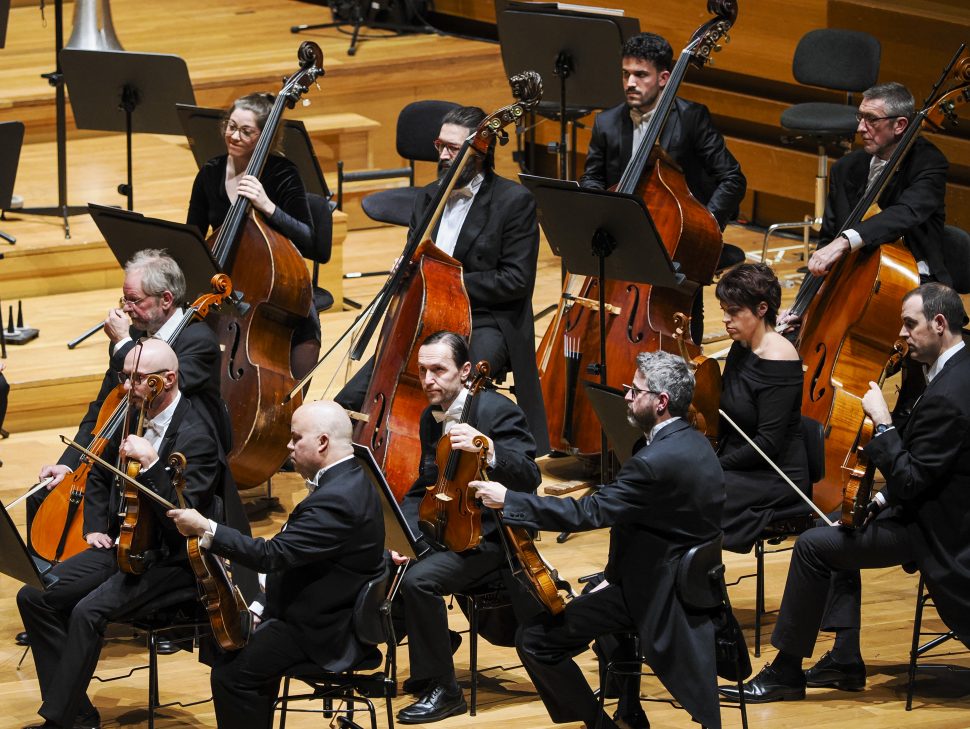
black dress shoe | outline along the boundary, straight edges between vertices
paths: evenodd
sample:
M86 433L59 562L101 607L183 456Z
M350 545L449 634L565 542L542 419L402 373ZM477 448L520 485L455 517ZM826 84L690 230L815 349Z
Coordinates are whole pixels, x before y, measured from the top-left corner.
M425 693L433 684L436 679L430 678L409 678L402 683L402 690L406 693L419 696ZM454 630L449 630L449 635L452 654L456 653L462 642L462 635Z
M745 701L751 703L766 703L787 700L801 700L805 698L805 681L804 676L791 680L782 677L780 673L771 664L767 664L752 680L744 684L744 693ZM719 691L728 701L739 701L739 691L736 685L719 686Z
M27 631L22 631L15 636L15 641L16 645L25 647L30 645L29 637Z
M838 663L828 651L812 668L805 671L806 685L810 687L830 687L850 691L860 691L865 688L866 680L866 668L862 661L851 663Z
M467 706L463 694L460 688L455 691L450 691L439 684L435 684L416 702L398 712L397 717L398 721L403 724L419 724L435 722L451 716L467 713Z
M613 716L613 722L621 729L650 729L650 723L646 714L641 708L632 713L621 715L618 710Z
M95 710L92 714L76 719L73 725L73 729L100 729L101 726L99 713ZM41 724L29 725L23 729L62 729L62 725L50 720L46 720Z

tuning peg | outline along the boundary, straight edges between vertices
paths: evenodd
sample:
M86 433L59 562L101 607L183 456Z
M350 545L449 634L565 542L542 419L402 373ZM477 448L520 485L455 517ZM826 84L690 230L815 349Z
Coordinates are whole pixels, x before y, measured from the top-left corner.
M730 34L726 33L725 33L723 37L724 42L725 44L729 44L731 40Z

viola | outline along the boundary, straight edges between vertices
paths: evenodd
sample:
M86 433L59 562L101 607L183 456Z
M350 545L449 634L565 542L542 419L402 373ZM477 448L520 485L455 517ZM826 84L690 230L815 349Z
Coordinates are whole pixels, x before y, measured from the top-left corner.
M419 525L422 532L437 545L441 545L454 552L460 552L477 547L482 539L481 509L474 490L468 486L470 481L484 478L479 452L462 451L452 448L449 435L445 434L438 441L436 459L438 474L435 484L428 486L419 506ZM459 423L474 425L470 420L475 398L490 383L488 362L478 362L474 377L469 384ZM480 448L488 443L483 438L477 437L472 442Z
M681 349L681 357L691 366L695 379L694 393L688 414L688 420L693 427L707 437L715 449L717 448L720 401L722 390L722 374L719 364L715 359L698 354L692 356L686 344L686 334L689 330L690 317L678 312L674 317L675 325L674 337Z
M551 615L558 615L565 610L565 600L562 593L572 594L568 584L560 579L556 570L547 563L536 547L532 536L526 528L518 526L514 527L504 523L499 512L494 511L500 523L504 544L513 566L512 573L544 607Z
M186 548L190 564L198 583L200 599L206 610L214 638L223 650L230 651L239 650L247 644L252 628L252 616L238 587L233 584L224 560L201 547L199 536L187 537ZM185 486L184 471L187 464L184 454L175 451L168 460L180 508L188 508L183 494Z
M234 446L228 455L231 472L240 488L256 487L273 475L286 458L291 413L302 403L302 393L287 397L295 381L290 362L291 341L295 328L311 309L311 287L305 262L293 243L272 229L261 214L257 215L248 200L240 195L231 207L221 228L207 240L220 269L232 277L237 289L243 293L247 306L221 312L213 324L222 349L221 395L229 407ZM245 174L259 177L265 166L285 109L293 106L323 72L323 55L317 43L303 42L298 51L300 69L285 80L260 135Z
M796 344L806 370L801 412L825 425L825 477L813 487L813 500L826 512L838 507L843 495L842 467L846 457L857 445L859 424L863 419L861 399L869 387L868 383L878 378L885 365L887 351L891 351L899 330L898 317L903 296L921 283L915 261L901 239L874 249L860 248L843 257L824 278L807 275L790 311L803 320ZM951 87L938 94L942 81L934 89L931 102L916 114L878 178L862 197L841 227L839 233L880 212L877 201L926 124L941 129L946 121L955 122L955 108L967 102L967 92L970 87L970 57L961 50L944 76L954 79Z
M473 152L485 155L494 141L504 144L509 139L504 127L522 121L526 110L537 104L541 94L541 78L532 71L511 77L512 93L518 101L491 114L463 144L419 223L410 233L400 264L368 308L371 313L351 355L353 359L361 359L372 334L383 317L374 359L375 366L362 408L365 417L355 424L354 441L370 447L397 499L401 500L409 489L418 470L421 450L419 428L420 415L428 404L418 376L417 353L422 337L437 331L446 330L468 337L471 333L471 316L469 300L463 284L461 264L433 245L431 235L460 173L471 162Z
M83 535L83 498L92 463L83 458L80 465L49 492L35 514L28 537L33 550L44 559L52 563L63 561L86 549L88 545ZM119 385L104 399L94 427L95 434L88 448L99 456L121 426L128 410L128 399L123 385ZM232 293L232 281L224 274L217 274L211 280L212 292L200 296L187 308L166 342L172 344L194 319L204 319L211 310L221 305Z
M660 134L674 104L677 91L691 65L704 66L737 18L737 0L711 0L707 8L716 16L698 28L676 62L642 139L614 191L642 197L671 259L678 263L686 281L676 290L617 280L607 281L603 294L606 320L602 345L598 309L601 282L596 277L568 277L556 316L545 334L536 354L552 449L576 455L597 456L603 448L598 420L579 380L586 374L599 375L602 384L618 388L638 353L648 351L688 352L688 361L700 353L699 344L682 335L681 343L675 342L675 315L692 310L693 299L701 287L712 282L723 244L720 228L712 214L692 196L678 167L659 145Z

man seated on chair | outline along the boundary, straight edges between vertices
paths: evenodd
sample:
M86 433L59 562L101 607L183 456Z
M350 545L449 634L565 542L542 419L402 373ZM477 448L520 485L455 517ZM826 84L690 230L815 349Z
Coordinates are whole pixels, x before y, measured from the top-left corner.
M539 248L539 232L534 197L525 187L494 173L494 151L493 147L484 157L469 149L472 158L456 181L455 186L431 235L436 245L462 264L464 284L472 310L471 363L488 360L494 374L511 370L514 376L516 400L526 415L539 455L549 451L546 421L535 356L535 337L532 304ZM463 143L487 117L479 107L458 107L445 115L435 144L439 154L439 177L443 178L455 160ZM361 410L373 367L368 363L351 380L335 399L350 410ZM438 189L438 180L425 188L417 197L411 219L410 230L412 235Z
M895 428L880 388L873 382L862 401L863 408L875 426L872 440L863 447L869 460L885 476L886 486L870 501L865 520L857 529L818 527L803 533L795 544L782 603L771 641L780 652L744 689L747 702L766 702L804 698L806 686L860 691L866 684L866 671L860 647L861 601L860 567L867 569L916 564L944 622L970 646L970 398L970 352L962 341L961 326L967 319L958 293L939 283L927 283L909 292L903 300L901 337L906 337L911 360L922 365L929 383L902 430ZM836 632L834 647L811 668L803 672L802 659L812 657L819 629ZM737 700L737 687L721 687L722 694Z
M17 604L30 639L43 701L38 713L45 719L41 727L100 727L100 715L85 693L97 664L107 623L116 618L137 615L140 608L174 590L196 584L188 561L184 539L164 515L165 510L149 497L141 496L140 520L156 517L151 525L154 547L143 556L133 555L130 561L140 563L146 571L136 575L119 571L118 543L121 494L113 485L115 477L103 467L93 466L87 481L84 503L84 534L89 548L52 568L58 581L45 591L23 586L17 596ZM171 503L178 500L168 459L176 451L186 456L184 499L195 508L209 514L216 489L228 468L211 422L179 390L179 362L173 350L162 340L150 339L128 351L121 371L132 405L139 408L147 401L149 375L161 377L162 390L145 408L145 436L118 434L105 450L103 459L112 464L119 455L136 462L142 467L136 480Z
M487 388L476 396L464 423L459 422L469 391L464 387L472 368L465 338L450 332L436 332L425 339L417 354L422 386L430 404L420 417L421 458L419 474L401 505L413 532L420 533L419 506L428 488L435 485L440 472L435 461L438 440L447 435L452 449L476 453L481 449L474 444L475 436L486 436L490 473L524 492L534 492L542 478L535 462L535 445L522 410L505 396ZM483 511L481 524L483 538L480 546L461 552L452 552L439 545L437 551L428 551L405 572L393 613L397 638L407 635L410 660L410 677L403 685L406 691L420 695L419 700L397 713L400 723L428 723L466 712L467 706L456 678L452 654L457 647L448 628L447 610L443 596L478 586L492 574L498 579L501 567L508 564L493 517ZM405 561L398 553L391 553L396 564Z
M694 375L682 358L663 352L638 354L633 385L625 385L629 420L646 436L646 445L624 464L616 480L579 499L544 497L514 492L497 482L473 482L485 506L502 509L505 523L555 531L581 531L611 526L608 564L600 587L569 602L563 613L524 628L517 637L517 650L553 721L560 723L583 721L588 729L597 726L643 727L650 726L639 704L639 680L623 681L619 708L613 722L601 712L597 699L573 658L584 650L595 637L615 633L637 633L642 654L670 692L696 721L708 727L720 727L716 685L714 630L712 622L687 613L675 592L676 563L690 548L719 538L724 492L723 475L718 460L705 438L684 420L693 395Z
M273 711L283 673L292 666L310 662L331 673L349 670L367 656L367 648L355 638L352 622L355 604L362 587L385 572L384 526L380 496L353 455L350 419L339 405L328 400L306 403L293 413L288 449L298 472L307 479L308 494L295 508L281 531L271 539L251 538L228 526L217 525L193 509L168 512L183 536L201 536L200 545L213 553L266 574L266 604L261 621L245 648L225 655L225 660L212 670L211 679L217 724L224 729L270 729L273 724Z

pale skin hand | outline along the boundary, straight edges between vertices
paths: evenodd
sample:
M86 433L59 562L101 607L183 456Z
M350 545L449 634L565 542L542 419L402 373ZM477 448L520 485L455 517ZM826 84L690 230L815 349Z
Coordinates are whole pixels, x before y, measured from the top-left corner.
M892 422L890 412L887 404L884 398L880 387L877 383L870 381L870 388L863 397L862 404L864 412L868 415L875 425L884 424L889 426Z
M409 562L409 558L402 555L394 550L388 550L393 563L398 566Z
M111 548L113 545L113 539L105 534L97 532L92 532L85 535L85 540L90 546L100 548Z
M449 437L451 445L453 449L471 452L477 452L482 450L473 443L476 437L483 437L487 441L489 452L494 452L494 446L493 441L485 436L479 431L466 423L458 423L449 432Z
M209 527L209 520L194 509L174 509L166 512L167 517L172 518L180 534L187 537L198 536L202 536Z
M129 336L130 321L122 309L115 308L109 310L104 323L104 330L112 343L115 344Z
M251 175L244 175L239 181L236 189L237 194L251 201L252 205L258 210L268 217L272 216L276 209L276 205L268 198L262 185L258 179Z
M498 482L482 481L470 481L469 486L476 489L476 493L486 507L496 509L503 509L505 502L507 488Z
M825 276L831 269L850 249L849 241L845 237L839 236L827 245L816 250L812 255L809 261L808 266L809 272L815 276Z
M155 462L158 458L157 452L148 442L145 438L134 435L128 435L122 443L120 448L120 452L122 456L138 461L143 468L147 468Z
M47 490L51 490L64 480L63 479L73 471L66 466L57 464L43 466L38 477L38 481L42 480L53 475L53 479L46 487Z

